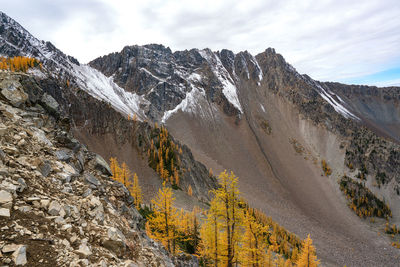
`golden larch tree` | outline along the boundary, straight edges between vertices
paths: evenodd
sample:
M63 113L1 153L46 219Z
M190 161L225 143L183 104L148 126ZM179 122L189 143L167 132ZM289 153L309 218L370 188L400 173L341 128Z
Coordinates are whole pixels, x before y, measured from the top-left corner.
M193 195L193 191L191 185L189 185L188 190L188 195L191 196Z
M128 182L127 187L130 193L134 200L134 203L137 208L140 208L142 201L142 192L141 188L139 184L138 177L136 173L134 173L133 178L131 176L128 180Z
M250 214L250 210L248 210L244 218L245 233L243 239L241 260L242 264L246 266L260 267L265 265L265 259L264 255L268 247L267 237L268 233L268 227L263 225L256 221L256 220L252 214Z
M122 167L121 174L121 180L124 185L127 186L127 183L131 176L130 170L129 170L127 165L124 161L121 166Z
M219 220L217 199L212 199L210 204L210 208L207 213L207 218L203 223L200 230L201 243L200 248L200 253L202 256L204 261L210 260L209 264L211 264L216 267L220 266L220 260L222 252L222 246L218 245L221 243L221 233L220 229L222 228L221 222Z
M122 182L121 179L121 169L117 160L115 157L111 157L110 160L110 167L112 174L112 179L118 182Z
M208 245L212 245L212 252L216 255L209 255L210 251L206 252L213 260L216 265L218 264L218 260L224 266L230 267L240 262L241 238L244 231L243 222L244 216L243 209L239 206L242 204L239 197L238 182L238 178L232 172L229 174L225 171L218 176L220 188L213 190L214 197L212 201L205 225L206 230L202 232L207 234L204 238L208 240ZM210 240L215 242L216 244L209 244Z
M302 250L299 256L297 263L297 267L315 267L319 265L319 260L317 260L315 247L312 244L312 240L309 234L306 239L303 242Z
M152 238L161 242L168 251L174 255L179 252L177 248L176 240L177 234L176 224L177 226L178 213L175 207L173 206L175 198L173 197L173 193L171 188L167 187L164 181L162 188L163 189L159 189L158 195L152 201L154 208L154 213L150 215L146 224L146 230L148 235Z

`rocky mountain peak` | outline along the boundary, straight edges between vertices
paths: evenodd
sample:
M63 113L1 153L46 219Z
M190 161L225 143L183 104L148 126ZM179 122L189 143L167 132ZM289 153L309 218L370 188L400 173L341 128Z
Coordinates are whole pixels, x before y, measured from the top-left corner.
M32 35L16 21L6 15L5 13L1 12L0 15L0 55L13 56L31 56L36 58L50 67L54 69L60 69L59 65L70 67L72 61L76 65L80 64L75 58L66 55L49 42L40 41Z

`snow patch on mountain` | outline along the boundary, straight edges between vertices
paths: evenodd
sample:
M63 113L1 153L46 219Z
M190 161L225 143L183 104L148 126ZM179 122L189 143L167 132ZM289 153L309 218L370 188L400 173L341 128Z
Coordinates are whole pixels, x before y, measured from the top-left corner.
M146 73L156 79L160 81L161 82L167 82L166 80L159 77L155 75L145 68L141 67L143 68L140 68L140 71L142 71Z
M148 100L134 93L128 92L123 89L113 82L112 77L107 77L99 71L87 65L83 65L79 66L75 65L72 71L77 80L77 81L81 88L97 99L105 101L111 104L118 111L128 116L133 116L135 113L140 121L146 118L140 106L149 104Z
M226 70L218 56L217 56L211 51L207 49L199 50L199 54L208 62L213 72L216 76L223 86L223 90L222 91L225 96L230 103L242 113L243 112L237 93L237 89L228 71Z
M162 118L161 122L164 123L169 119L172 115L180 110L184 112L193 113L197 113L198 109L201 109L201 105L200 103L202 99L206 100L206 95L204 89L196 87L195 86L191 84L192 90L186 94L185 98L173 109L165 112ZM200 115L205 115L203 114L197 114Z
M189 75L188 79L192 81L201 81L202 78L201 75L200 75L196 73L191 73L193 74Z
M260 66L256 58L252 55L249 56L251 56L250 59L256 67L258 74L259 82L261 82L263 78L263 74ZM260 85L260 83L257 84Z
M321 97L329 103L335 110L337 112L342 115L346 118L352 118L350 119L360 120L357 116L352 113L347 109L340 103L333 98L319 83L315 82L315 85L320 89L319 93ZM342 99L338 97L339 100L343 103L344 103Z
M250 79L250 75L248 67L247 62L243 54L243 53L238 54L240 55L240 59L246 74L248 80Z

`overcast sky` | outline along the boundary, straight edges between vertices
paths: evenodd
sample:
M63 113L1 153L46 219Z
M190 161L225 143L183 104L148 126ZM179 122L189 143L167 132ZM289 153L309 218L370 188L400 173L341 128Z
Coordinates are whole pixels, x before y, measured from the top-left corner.
M246 49L255 55L272 46L301 73L306 73L315 79L381 85L400 85L400 0L334 0L330 1L286 0L235 1L201 0L192 1L186 0L139 0L0 0L0 9L16 20L39 39L50 41L64 52L73 56L85 63L99 56L120 50L126 45L154 43L160 43L170 47L173 51L177 50L208 47L214 50L225 48L238 52Z

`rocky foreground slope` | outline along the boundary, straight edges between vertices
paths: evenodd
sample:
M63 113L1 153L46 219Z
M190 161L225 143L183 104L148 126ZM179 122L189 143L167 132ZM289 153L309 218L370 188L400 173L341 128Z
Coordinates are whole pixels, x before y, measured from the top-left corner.
M184 262L177 259L171 260L164 249L147 237L142 227L142 217L133 205L133 200L126 188L110 178L110 168L102 157L90 151L70 134L68 125L57 119L50 113L58 108L58 103L54 98L45 93L38 99L29 94L25 87L21 85L20 80L26 79L26 75L0 72L0 239L0 263L4 265L47 266L189 266L197 264L188 260Z

